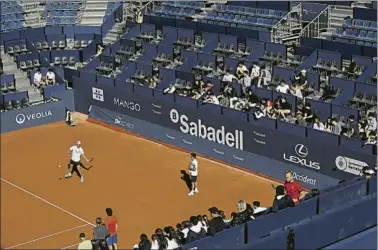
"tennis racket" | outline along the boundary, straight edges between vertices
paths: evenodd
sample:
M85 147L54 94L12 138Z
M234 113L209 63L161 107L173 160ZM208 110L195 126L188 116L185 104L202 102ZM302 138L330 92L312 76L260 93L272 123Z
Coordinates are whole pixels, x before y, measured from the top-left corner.
M82 166L84 169L88 171L89 170L94 166L91 164L93 162L94 158L91 158L88 163L89 163L89 167L88 168L84 166Z

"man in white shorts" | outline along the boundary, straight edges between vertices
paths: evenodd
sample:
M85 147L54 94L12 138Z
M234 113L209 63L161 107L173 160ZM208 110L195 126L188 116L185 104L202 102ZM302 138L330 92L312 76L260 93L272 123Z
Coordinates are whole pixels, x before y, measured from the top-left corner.
M79 167L84 165L81 162L81 155L88 163L90 162L85 155L84 152L83 148L81 146L81 142L79 141L77 141L76 145L72 146L69 150L69 154L71 154L71 159L69 164L68 165L68 169L72 168L70 173L69 173L65 175L65 178L71 178L73 173L75 172L80 178L80 182L84 182L84 178L81 174L79 170Z
M196 158L196 154L195 153L191 153L191 162L189 165L189 171L191 178L192 185L192 189L188 196L191 196L197 193L198 193L197 181L198 173L198 162Z

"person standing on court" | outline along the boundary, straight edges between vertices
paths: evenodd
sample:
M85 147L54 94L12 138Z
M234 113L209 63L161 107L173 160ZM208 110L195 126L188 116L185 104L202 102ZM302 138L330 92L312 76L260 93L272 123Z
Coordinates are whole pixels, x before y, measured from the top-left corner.
M301 200L305 198L305 193L303 188L299 182L295 180L294 179L292 171L287 171L285 176L286 178L285 184L284 185L287 195L293 200L296 205L300 203Z
M94 227L93 232L93 241L94 249L108 249L106 240L110 235L109 231L102 221L102 218L98 217L96 219L96 227Z
M78 250L89 250L93 249L92 242L90 240L86 240L85 235L85 233L80 233L79 237L81 242L80 242L78 246Z
M106 210L107 217L104 224L105 224L110 234L110 235L107 239L107 244L110 250L111 249L117 249L118 239L117 228L118 230L118 222L116 217L114 216L113 215L113 210L110 208L106 208L105 212Z
M191 192L187 195L191 196L199 192L198 189L197 183L198 171L198 162L196 158L196 154L195 153L191 153L191 162L189 165L189 172L191 177L192 187Z

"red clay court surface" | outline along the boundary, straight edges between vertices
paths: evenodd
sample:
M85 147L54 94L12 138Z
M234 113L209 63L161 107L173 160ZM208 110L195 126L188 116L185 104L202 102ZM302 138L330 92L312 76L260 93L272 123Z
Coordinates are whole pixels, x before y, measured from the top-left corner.
M236 210L236 201L243 199L250 203L257 199L265 206L270 206L274 193L271 184L276 182L203 158L199 156L199 194L191 197L187 197L188 189L179 172L186 169L190 159L187 153L134 136L116 131L99 125L84 121L77 127L69 128L62 122L9 133L1 135L1 247L11 249L77 249L79 232L84 232L91 238L93 225L96 217L105 217L105 207L112 207L119 221L119 248L131 248L138 240L142 232L150 236L156 228L172 225L187 219L192 215L206 214L209 207L216 206L228 215ZM94 167L88 171L82 170L86 181L81 184L77 176L67 180L60 179L66 172L69 158L67 149L80 139L88 157L94 157Z

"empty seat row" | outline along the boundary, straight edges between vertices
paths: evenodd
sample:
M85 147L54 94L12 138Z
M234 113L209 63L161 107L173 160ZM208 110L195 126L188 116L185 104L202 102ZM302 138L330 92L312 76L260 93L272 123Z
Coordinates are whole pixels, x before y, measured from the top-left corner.
M26 44L19 44L21 45L8 46L6 50L6 51L9 55L13 55L18 54L27 53L28 51Z
M25 19L24 18L24 15L21 13L17 13L19 14L10 14L2 15L1 18L1 23L16 21Z
M1 10L1 14L10 14L19 13L23 13L24 11L22 7L17 5L18 6L6 7L2 7Z
M83 48L85 47L93 41L90 40L75 40L74 43L74 48L79 49L79 48Z
M260 26L255 26L260 24L255 23L240 23L226 22L219 20L212 20L200 19L199 22L211 24L215 25L226 26L244 29L251 30L267 32L269 32L269 28L267 25L266 27Z
M61 65L64 66L68 65L73 66L76 64L76 60L74 56L69 56L71 57L62 56L64 57L55 57L54 60L54 65L57 66Z
M75 10L67 10L65 11L50 11L48 14L48 16L52 17L56 17L71 16L75 16L77 15L77 11Z
M377 40L377 32L375 31L370 31L354 29L348 29L350 28L345 29L341 28L337 28L336 30L336 34L349 37L355 38L363 40L365 39L372 40Z
M371 42L366 42L359 40L358 40L354 38L344 38L336 37L334 38L330 37L329 39L333 40L337 42L347 43L352 44L356 44L360 46L375 47L377 46L377 43Z
M205 7L205 3L200 1L170 1L166 2L163 2L164 5L176 6L181 7L179 6L186 7L195 8L195 9L199 8L203 8Z
M29 106L29 99L26 97L24 97L21 101L21 103L17 100L8 101L4 103L4 104L0 106L0 108L6 111L10 111L15 109L24 108Z
M345 26L349 27L351 26L363 28L368 29L377 29L377 22L375 21L363 20L357 19L351 20L353 19L347 19L345 22Z
M274 17L281 18L283 17L288 13L285 11L278 10L268 9L254 8L239 6L221 4L217 4L216 6L216 10L223 11L229 13L251 15L255 15L265 17Z
M6 83L1 83L0 88L1 88L1 92L4 93L15 92L16 90L16 88L14 82L10 82Z
M17 1L2 1L1 0L0 5L2 8L5 7L9 7L16 6L18 5Z
M1 25L1 29L2 31L13 30L20 29L24 27L24 23L21 21L16 21L14 22L10 22L2 23Z
M188 8L174 7L168 6L164 6L162 7L157 7L154 11L160 13L158 12L169 14L191 16L195 15L195 10L193 9Z
M46 10L76 10L80 8L80 3L78 2L51 2L46 4Z
M250 16L241 15L237 15L218 12L208 13L210 14L206 18L214 20L222 20L226 21L233 22L248 24L259 25L268 26L272 26L276 24L279 20L277 19L266 18Z
M60 25L58 24L68 25L75 24L76 22L76 17L47 17L47 19L46 20L48 25Z
M39 59L34 59L32 60L22 61L19 63L19 67L22 71L26 71L33 70L33 69L41 67L41 65L39 61Z
M314 66L317 67L322 68L337 69L339 68L339 64L335 61L331 60L325 60L320 58L317 60L317 64Z
M47 41L42 41L44 42L38 41L40 42L35 42L35 48L40 51L41 50L58 49L65 49L66 45L65 41L63 40L59 41L52 41L51 46L51 48L49 45Z

